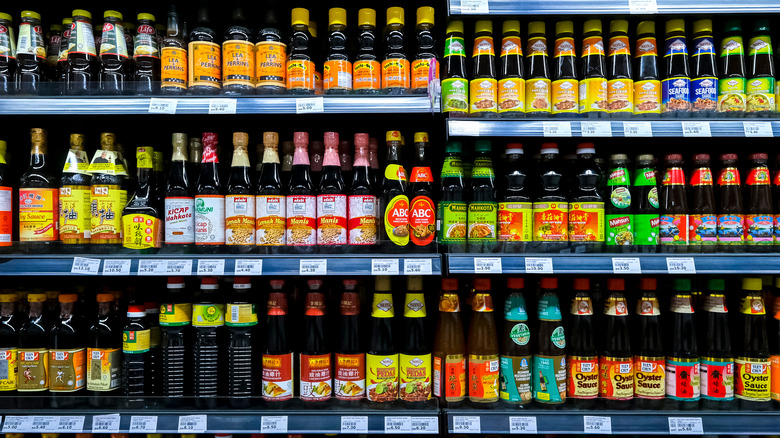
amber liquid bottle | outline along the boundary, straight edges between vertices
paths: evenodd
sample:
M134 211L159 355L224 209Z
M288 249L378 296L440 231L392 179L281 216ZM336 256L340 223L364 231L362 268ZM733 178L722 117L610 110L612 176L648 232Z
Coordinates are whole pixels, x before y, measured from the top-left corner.
M439 318L437 323L433 348L433 366L434 372L433 393L444 407L455 408L461 406L466 397L467 388L466 373L466 347L463 324L460 312L460 303L458 295L458 280L454 278L443 278L442 283L442 292L439 299Z
M87 171L88 165L87 155L84 149L84 134L70 134L70 147L60 182L60 203L59 222L60 239L65 246L63 249L74 252L84 252L89 243L91 227L90 222L90 185L91 177Z
M491 280L487 278L477 278L474 283L475 293L472 302L473 315L470 324L467 343L468 347L468 380L469 384L468 395L473 406L482 407L499 401L499 353L498 336L493 312L494 308L491 293Z

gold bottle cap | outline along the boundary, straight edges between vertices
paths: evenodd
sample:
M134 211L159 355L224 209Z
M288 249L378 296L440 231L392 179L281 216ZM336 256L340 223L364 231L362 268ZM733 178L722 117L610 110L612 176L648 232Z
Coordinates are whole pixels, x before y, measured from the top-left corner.
M249 137L248 133L242 132L235 132L233 135L233 142L234 146L247 147L249 142Z
M172 143L174 147L182 147L183 145L185 148L188 142L188 138L187 134L183 133L176 133L172 134Z
M391 7L387 9L387 25L396 24L404 25L404 9L400 7Z
M414 142L417 143L426 143L429 141L429 137L427 132L416 132L414 135Z
M367 25L372 26L376 26L376 10L368 8L364 8L359 10L358 15L358 25L360 26Z
M556 23L556 34L570 33L573 34L573 32L574 26L572 21L560 21Z
M464 32L464 26L463 21L459 20L452 20L447 23L446 34L457 33L463 34Z
M43 145L46 141L46 130L41 128L32 128L31 131L31 142L36 145Z
M434 25L434 8L425 6L426 7L421 7L417 9L417 25L424 24L429 24Z
M309 26L309 13L308 9L302 8L293 8L291 14L291 23L293 26L298 25L304 25Z
M655 22L653 21L643 21L638 24L637 29L637 35L651 34L655 35Z
M137 19L138 21L143 20L157 21L155 19L155 16L152 14L146 13L140 13L137 15Z
M31 18L39 20L41 20L41 17L39 13L32 11L26 10L21 12L21 15L22 19L27 18Z
M528 24L528 34L530 35L539 34L544 35L546 32L545 22L543 21L533 21Z
M347 13L345 9L341 8L330 8L329 11L329 25L340 25L347 26Z
M0 140L0 155L5 156L7 149L7 145L6 141L2 140Z
M112 10L108 10L104 12L104 18L108 18L111 17L116 18L120 20L123 20L123 16L120 12Z
M602 32L602 25L601 20L597 19L592 19L584 22L583 27L583 33L597 32L600 33Z
M701 19L693 22L693 30L694 34L703 33L712 33L712 19Z
M493 29L491 20L478 20L475 24L475 33L492 33Z
M269 146L276 147L278 146L279 138L279 134L276 132L264 132L263 135L263 145L267 147Z
M70 135L70 145L72 149L83 150L84 148L84 141L85 137L83 134L73 133L71 134Z
M628 31L629 25L627 20L613 20L610 24L610 33L627 33Z
M502 29L502 33L504 34L512 32L520 33L520 21L518 20L506 20L503 22Z
M388 276L377 276L375 279L375 290L378 291L386 292L391 290L391 278Z
M101 149L108 150L115 150L115 146L116 138L115 134L111 133L101 133L100 137L100 141Z

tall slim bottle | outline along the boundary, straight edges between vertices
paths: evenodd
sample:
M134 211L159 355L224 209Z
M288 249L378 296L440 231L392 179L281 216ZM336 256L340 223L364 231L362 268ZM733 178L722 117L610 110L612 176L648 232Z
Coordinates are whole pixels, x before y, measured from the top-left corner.
M591 285L589 278L574 278L573 283L574 294L570 307L570 338L567 359L567 398L572 399L572 404L579 409L593 408L599 393L599 360L595 340L596 326L593 301L590 293Z
M610 278L607 282L607 288L609 295L604 304L605 334L606 338L599 363L601 377L599 388L599 395L605 399L607 407L614 409L629 409L634 395L634 376L633 359L629 331L628 305L624 294L625 282L622 278Z
M209 18L208 10L204 1L198 10L197 26L189 33L188 54L188 89L190 93L201 95L218 93L222 85L222 53L217 34L212 28L213 24Z
M661 247L661 252L684 253L688 251L689 231L688 202L686 188L686 180L684 176L682 154L670 154L665 157L665 168L660 195L661 210L659 239Z
M278 406L282 402L292 399L294 391L293 384L293 367L294 363L292 341L289 337L288 304L287 297L284 291L285 281L273 278L270 282L270 291L268 296L265 328L263 338L261 384L263 400Z
M691 209L689 217L689 251L693 253L714 253L717 246L717 221L715 196L712 173L710 167L710 154L697 154L693 156L694 167L689 186L691 201Z
M427 330L425 299L423 291L423 276L407 276L407 282L403 317L402 346L399 351L399 360L400 382L399 389L400 399L404 401L406 406L413 409L424 407L431 397L432 387L432 351Z
M154 253L162 246L162 233L161 212L153 192L153 156L154 152L151 147L139 147L136 154L137 160L137 189L122 211L123 247L143 254Z
M217 150L217 133L203 133L203 151L202 162L196 185L195 206L195 250L199 253L218 253L225 242L225 198L220 180L219 165Z
M740 252L744 250L744 245L745 234L744 230L745 222L745 212L743 202L743 195L737 154L724 154L720 156L721 166L717 181L718 187L717 199L719 203L718 208L718 252Z
M499 184L497 227L499 250L505 253L521 253L526 251L532 238L532 202L529 174L529 170L524 155L523 145L519 143L508 143L505 152L506 160L503 184Z
M58 182L50 168L47 158L47 147L46 130L34 127L31 131L31 148L29 166L22 176L19 181L19 232L20 246L24 251L34 253L42 253L49 252L59 239L58 198Z
M581 64L578 98L578 109L580 114L587 118L603 118L607 116L608 106L605 49L602 34L602 24L600 19L586 20L583 25L583 35L581 57Z
M352 279L343 279L343 287L340 299L338 323L339 327L338 341L334 347L334 372L333 393L336 399L350 405L358 403L366 396L366 356L364 346L365 335L361 335L360 326L361 319L360 314L360 298L357 290L358 282Z
M226 374L227 357L226 353L225 304L226 299L219 294L218 280L214 277L201 277L200 293L193 303L192 312L193 341L190 353L190 358L192 365L192 384L195 407L201 409L213 409L219 404L218 397L223 396L227 393Z
M427 132L415 132L414 137L414 162L409 179L409 193L408 198L410 199L409 214L410 240L415 251L422 252L427 252L435 250L435 244L434 240L436 228L436 208L433 202L434 197L433 176L428 158L429 140Z
M475 153L470 190L471 197L468 208L468 252L477 253L489 253L495 251L497 244L497 216L498 210L496 185L491 154L492 146L490 140L478 140L474 147Z
M690 73L688 61L688 51L685 30L685 23L683 19L671 19L666 21L665 54L665 71L662 82L662 102L661 111L662 117L673 118L689 117L691 109L690 88Z
M731 19L726 21L721 41L719 73L718 104L717 109L719 113L724 113L726 117L743 117L746 109L746 83L745 50L743 42L741 21L737 19Z
M225 199L225 241L228 249L234 252L245 253L253 250L255 245L256 205L255 190L252 184L250 175L251 171L248 152L249 137L247 133L241 132L234 132L233 137L234 149Z
M247 408L251 403L251 398L256 396L257 390L254 370L258 368L258 362L260 346L258 338L259 334L258 318L255 300L252 295L250 277L235 277L233 284L232 295L227 303L225 317L225 322L228 339L227 344L227 354L228 384L226 394L230 401L230 406L234 408Z
M766 312L763 298L761 292L762 286L760 278L747 277L742 279L742 295L740 299L740 308L735 365L735 393L740 410L766 410L771 408L770 384L771 378L770 370L768 336L766 325Z
M184 402L183 398L191 395L191 363L186 356L191 348L191 335L192 305L190 295L186 289L186 285L183 277L169 277L167 281L167 287L160 307L159 318L162 373L161 377L162 387L161 395L166 406L181 406Z
M262 166L257 185L256 208L256 244L261 247L261 253L272 253L277 252L285 245L286 219L286 200L283 187L278 149L279 135L275 132L264 132L263 137L264 150L263 148Z
M302 343L300 348L299 361L300 372L299 379L299 392L302 401L307 402L308 406L321 407L322 403L330 400L333 392L333 381L332 346L325 334L326 328L326 299L323 290L323 279L312 279L307 281L307 290L305 298L305 311L303 319Z
M459 20L450 20L447 26L445 40L445 47L442 70L442 111L452 117L467 117L469 112L469 90L468 75L466 65L466 54L463 22ZM524 89L519 92L524 93Z
M355 248L370 250L371 247L377 243L377 224L376 209L377 203L376 186L372 184L370 165L368 157L369 136L364 133L357 133L354 140L355 148L355 159L353 167L353 176L347 197L348 207L348 243Z
M167 17L167 28L160 51L161 69L161 93L168 95L184 95L187 91L188 69L188 59L187 46L184 40L185 36L181 28L179 16L175 6L171 5Z
M223 34L222 51L222 63L221 67L223 78L223 92L226 94L241 95L254 94L255 90L254 80L255 76L255 46L252 40L253 36L246 22L246 18L242 7L237 3L232 12L231 25L225 29Z
M329 252L341 251L348 241L347 236L347 222L348 210L345 184L341 174L341 168L338 155L338 132L326 132L324 136L325 149L321 179L319 185L317 200L317 244L325 247L320 249Z
M682 410L697 409L700 396L700 373L699 354L697 344L696 326L691 291L691 279L675 279L672 284L673 292L670 307L673 322L667 327L671 340L667 345L666 374L666 393L669 406Z
M460 313L460 303L458 295L458 280L454 278L442 278L442 290L439 300L439 317L436 327L433 349L433 394L438 397L441 404L448 407L459 407L465 399L467 391L466 368L466 347L463 324Z
M378 237L380 244L392 252L401 252L409 242L409 200L407 194L407 185L406 172L402 164L401 155L401 135L399 131L387 131L386 135L387 147L386 167L380 193L378 215L380 220Z
M16 59L16 42L13 29L13 19L11 15L6 13L0 13L0 40L0 44L8 49L0 53L0 94L6 95L11 93L17 64ZM54 49L59 51L59 45Z
M754 24L751 37L748 44L749 48L747 61L748 73L746 84L746 115L753 117L769 117L777 111L775 99L775 69L772 43L770 37L770 27L768 19L757 19Z
M115 142L117 137L112 133L101 133L100 149L95 153L87 171L92 174L90 199L91 205L91 232L90 242L92 249L101 252L110 252L116 250L122 242L121 235L122 231L121 226L122 211L127 202L127 193L125 182L127 171L119 155Z
M164 226L165 234L164 241L167 252L187 253L191 251L195 241L195 205L191 178L193 177L187 158L187 135L182 133L173 133L172 137L173 149L170 168L165 189L164 207L165 221Z
M17 407L19 394L17 390L18 386L17 376L19 363L18 346L18 334L22 321L21 309L18 302L18 294L7 291L0 293L0 362L6 371L0 380L0 406L4 409L11 409Z
M62 176L60 180L59 207L59 232L62 243L75 252L83 252L89 243L91 230L90 195L90 185L91 177L87 171L88 167L87 155L84 149L84 134L70 134L70 148L66 158Z
M276 94L282 94L286 91L285 87L287 46L283 41L282 34L278 27L277 14L273 3L271 3L265 13L263 26L256 32L255 57L255 76L256 92L261 95Z
M732 345L732 336L727 306L727 298L725 294L725 279L713 278L707 281L707 290L704 300L703 310L706 320L705 332L706 340L703 346L700 366L701 370L701 395L703 408L720 410L733 408L735 375L735 369Z
M634 398L634 406L641 409L661 409L666 392L666 374L662 329L662 322L659 302L656 292L658 281L654 278L641 278L639 284L641 295L637 302L635 320L638 324L638 332L635 337L638 341L637 349L633 359L633 364L635 375Z
M77 407L82 402L81 398L86 390L87 359L86 354L87 340L85 336L84 318L77 304L78 294L60 294L58 298L58 307L59 313L50 332L49 367L49 374L52 378L49 387L51 398L51 407L56 409Z
M46 405L44 396L49 387L50 378L49 373L49 334L52 324L49 314L45 309L45 305L47 298L45 293L30 293L27 297L27 308L26 313L23 317L24 321L19 329L18 352L18 369L23 370L22 375L18 375L19 408L40 409Z
M628 20L613 20L610 24L610 39L608 45L608 82L607 86L608 104L608 111L611 117L623 118L632 116L634 111L634 90L630 44L628 37Z
M376 407L386 407L388 403L398 399L399 373L399 352L393 331L393 319L395 315L390 276L377 276L375 282L371 315L371 329L366 359L367 399Z
M468 206L466 202L465 180L463 168L462 147L461 142L451 141L445 145L445 155L441 173L440 201L437 206L437 225L438 241L443 244L448 252L464 252L466 247L467 225Z
M473 315L470 324L467 343L468 349L468 376L469 386L468 393L470 401L478 406L498 402L500 389L499 380L500 360L497 330L493 313L494 309L491 293L491 280L487 278L479 278L474 281L475 293L472 302Z

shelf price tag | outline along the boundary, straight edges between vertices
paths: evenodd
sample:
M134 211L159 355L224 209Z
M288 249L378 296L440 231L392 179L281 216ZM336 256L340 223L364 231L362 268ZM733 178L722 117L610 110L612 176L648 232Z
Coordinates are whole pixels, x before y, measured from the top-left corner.
M384 432L387 434L406 434L411 433L411 417L404 417L386 416L384 419L385 424L384 427Z
M528 417L509 417L509 430L510 434L537 434L537 418L533 416Z
M167 260L165 264L165 274L170 275L177 275L188 276L192 274L192 266L193 262L190 258L185 260Z
M34 416L30 428L30 432L57 432L59 424L59 417L53 416Z
M138 265L138 275L167 275L166 268L166 261L157 259L140 259Z
M57 426L57 431L60 432L79 433L83 432L83 429L85 420L85 416L60 416Z
M175 99L171 99L151 98L149 104L148 113L155 114L176 114L177 105L178 101Z
M709 122L682 122L682 129L684 137L711 137L711 131Z
M571 122L543 122L543 133L544 137L572 137L571 128Z
M453 433L470 433L481 434L481 424L479 416L453 416Z
M771 122L755 122L743 121L743 128L745 137L772 137L774 136Z
M474 272L477 274L498 274L502 273L502 262L501 258L474 257Z
M437 417L411 417L411 433L416 434L439 434L439 425Z
M404 275L432 275L432 259L404 259Z
M629 0L629 14L658 14L658 9L656 0Z
M601 434L612 434L611 421L611 417L591 416L584 416L584 433Z
M641 266L639 258L620 258L616 257L612 259L613 273L618 274L641 274Z
M110 415L96 415L92 417L92 425L91 429L92 433L102 432L113 433L118 433L120 429L120 420L121 418L119 414L112 414Z
M452 119L448 120L449 136L480 136L480 126L479 122L475 121L455 120Z
M189 415L187 416L180 416L178 423L178 433L205 433L207 426L207 415Z
M158 416L131 416L129 431L132 433L156 433L157 429Z
M73 274L99 275L100 259L89 258L79 257L74 257L71 272Z
M625 137L652 137L652 127L651 122L623 122L623 129Z
M525 257L525 269L526 273L534 273L549 274L553 273L553 263L551 258L543 258Z
M372 259L371 262L372 265L371 269L372 275L399 275L399 259Z
M224 275L225 259L199 259L197 267L197 275L205 275L220 276Z
M690 257L667 257L666 260L667 266L667 270L669 274L696 274L695 263L694 258Z
M127 259L105 259L103 262L103 275L118 275L123 276L130 275L131 260Z
M692 435L704 435L702 419L701 417L690 417L686 418L682 417L668 417L669 429L669 434Z
M314 98L302 98L296 99L296 114L313 113L320 113L324 112L324 101L323 97L316 97Z
M236 114L237 99L209 99L209 105L208 114Z
M261 433L281 433L286 434L288 430L288 416L261 416Z
M612 131L610 122L584 122L580 122L581 126L581 133L582 137L612 137Z
M299 266L299 275L327 275L327 259L301 259Z
M237 259L235 262L234 275L262 275L263 261L262 259Z
M489 14L489 5L488 0L461 0L461 14Z
M368 434L368 416L341 416L341 434Z
M28 432L32 431L32 426L34 417L30 416L6 416L3 424L2 433L21 433Z

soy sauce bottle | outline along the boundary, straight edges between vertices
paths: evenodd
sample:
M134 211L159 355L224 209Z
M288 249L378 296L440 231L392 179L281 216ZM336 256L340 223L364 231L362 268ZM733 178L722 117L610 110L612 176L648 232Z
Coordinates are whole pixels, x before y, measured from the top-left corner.
M685 34L685 23L683 19L671 19L666 22L665 55L665 72L662 84L662 105L661 109L662 117L673 118L689 117L691 108L690 95L690 73L688 61L688 52Z
M179 253L187 253L191 251L195 240L194 218L195 208L192 186L194 175L187 159L187 135L182 133L173 133L172 137L173 149L168 177L165 189L164 205L165 221L164 227L166 252Z
M433 31L434 21L434 8L425 6L417 9L417 27L416 25L417 52L414 60L411 65L411 88L413 94L428 94L429 76L435 80L439 78L439 65L436 58L436 53L435 49L436 43ZM433 75L429 74L432 67L434 69Z
M602 35L602 24L600 19L586 20L583 26L583 36L580 67L580 77L578 97L579 101L578 112L587 118L606 118L608 107L605 50Z
M724 35L721 41L718 98L718 112L723 114L727 117L743 117L746 109L746 85L745 52L742 35L742 27L739 19L729 19L724 26Z
M691 57L692 69L692 79L690 88L691 98L691 106L694 117L713 117L717 108L718 80L715 46L712 35L712 19L702 19L693 22L693 52Z
M328 40L329 51L324 64L324 77L323 82L324 94L348 94L352 89L353 80L352 75L353 69L347 51L347 13L345 9L341 8L330 8L329 13Z
M307 150L309 137L307 132L294 132L295 151L286 201L287 223L286 245L295 247L295 252L302 253L312 253L316 244L316 194L311 176L309 157Z
M502 39L500 57L501 62L498 85L498 112L501 118L515 118L524 117L525 105L525 70L520 29L520 22L516 20L505 20L502 27Z
M469 111L471 117L484 118L495 118L497 114L497 87L495 67L495 53L492 35L492 22L488 20L478 20L475 25L475 31L474 48L472 58L472 74L469 84L471 105Z
M381 187L378 214L380 218L378 237L380 244L390 252L402 252L409 242L409 200L407 194L407 185L406 172L401 163L401 135L399 131L386 131L387 149L386 167Z
M309 10L302 8L294 8L292 11L292 25L290 41L288 46L286 86L288 93L294 94L309 95L315 93L315 66L312 60L311 52L313 44L312 36L309 30Z
M152 176L153 168L153 149L149 147L139 147L136 154L137 160L137 189L125 207L122 213L122 219L124 231L123 236L123 248L135 250L142 254L155 253L162 245L162 225L160 221L161 213L153 192Z
M637 26L637 35L636 48L634 55L633 71L635 75L634 88L634 115L639 118L656 117L660 114L662 97L657 50L657 43L655 35L655 21L642 21Z
M130 71L130 65L125 37L125 31L122 14L116 11L109 10L104 12L104 22L101 41L99 48L99 76L101 94L124 94L127 90Z
M497 244L497 215L498 209L494 170L491 156L492 146L490 140L479 140L474 145L475 155L471 183L469 188L470 198L468 210L468 252L475 253L489 253L495 251Z
M499 251L506 253L524 253L530 244L532 231L531 203L530 174L524 154L523 144L519 143L508 143L505 152L507 161L503 177L503 182L499 184L497 233L498 239Z
M12 92L12 85L14 78L17 65L16 56L16 42L13 30L13 21L12 16L6 13L0 13L0 45L8 47L8 51L4 51L0 56L0 94L4 95Z
M155 16L147 13L141 13L137 15L138 26L134 38L133 61L133 70L132 81L135 82L135 90L137 94L145 95L150 94L157 94L160 88L160 76L161 66L159 48L159 41L156 34L155 23Z
M284 196L283 185L280 168L278 149L279 135L275 132L263 132L263 139L264 149L262 159L262 168L257 182L256 211L257 224L256 241L261 253L278 253L285 243L286 200Z
M72 95L81 95L90 93L91 84L96 78L96 74L97 55L94 36L92 30L91 13L82 9L77 9L72 12L73 18L72 31L69 45L71 48L68 54L68 71L66 93Z
M17 407L18 395L17 389L18 357L19 330L22 323L22 316L20 307L18 302L19 296L15 293L4 291L0 296L0 353L3 357L8 370L0 381L5 389L0 397L0 406L4 409L11 409Z
M56 65L53 80L60 84L57 89L58 94L64 94L67 82L68 66L68 58L70 39L72 32L72 18L64 18L62 21L63 31L59 47L58 59Z
M555 58L555 65L553 71L552 94L552 115L560 117L570 117L578 114L579 96L578 98L579 86L577 75L575 45L573 27L573 21L560 21L556 23Z
M81 402L81 397L86 391L86 345L84 319L78 306L78 294L73 294L60 294L58 298L58 314L50 331L50 343L49 372L50 381L49 388L51 399L51 407L56 409L77 407Z
M768 117L776 111L775 92L775 75L773 59L773 52L768 19L759 19L754 24L752 35L748 45L749 49L747 63L749 72L746 89L747 96L746 107L746 113L751 116L760 117Z
M348 241L347 236L347 200L346 187L341 172L341 168L338 156L338 148L339 138L337 132L325 132L324 141L326 148L323 163L322 177L319 183L317 202L317 243L323 252L341 252Z
M410 64L405 53L404 42L405 44L404 25L404 9L400 7L392 7L387 9L387 24L384 32L385 46L385 59L382 63L382 88L386 94L396 95L409 93L411 84L410 75Z
M530 117L549 117L551 108L551 85L550 80L551 74L549 70L548 61L547 43L545 35L545 23L542 21L535 21L528 24L528 37L526 57L529 72L526 81L526 93L525 97L526 107L526 114Z
M564 177L559 157L558 145L554 143L542 143L541 158L536 175L535 190L535 196L532 208L534 220L533 225L533 231L531 248L536 252L560 252L568 248L568 226L566 222L568 218L568 208Z
M45 65L46 55L41 25L41 17L39 13L32 11L26 10L21 12L21 21L19 29L16 58L17 68L15 74L16 93L24 95L38 95L41 91L41 84L45 79Z
M593 143L580 143L577 147L577 159L570 172L571 176L568 219L569 235L573 252L594 252L599 253L603 250L605 238L604 233L604 201L599 189L600 171L594 160L595 150Z
M446 251L454 253L465 252L467 231L467 215L468 209L465 197L465 181L462 158L462 143L455 141L450 141L445 146L445 155L441 173L440 200L437 206L437 227L438 239L444 246Z
M353 70L352 74L353 82L353 90L358 94L376 94L380 93L381 87L381 66L377 58L375 46L376 44L376 11L373 9L366 8L358 10L358 18L357 55L353 64Z
M286 62L286 44L282 42L283 38L278 26L276 10L272 5L266 10L263 27L256 32L255 57L256 93L262 95L269 95L283 94L285 90Z
M608 104L609 117L618 118L632 117L634 109L634 89L632 77L632 63L630 51L630 43L628 37L628 22L624 20L613 20L610 24L610 35L608 55L608 82L607 86Z

